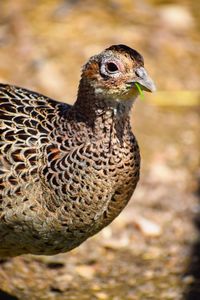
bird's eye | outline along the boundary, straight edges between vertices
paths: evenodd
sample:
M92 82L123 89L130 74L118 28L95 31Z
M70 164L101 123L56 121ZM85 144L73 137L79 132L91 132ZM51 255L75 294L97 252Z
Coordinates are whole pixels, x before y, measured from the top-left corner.
M116 64L112 62L108 62L106 65L106 68L108 72L113 73L117 72L119 70L117 65Z
M112 60L108 60L110 61L103 61L100 66L100 72L101 76L107 80L108 78L112 77L112 78L117 76L120 75L121 67L120 62L116 62Z

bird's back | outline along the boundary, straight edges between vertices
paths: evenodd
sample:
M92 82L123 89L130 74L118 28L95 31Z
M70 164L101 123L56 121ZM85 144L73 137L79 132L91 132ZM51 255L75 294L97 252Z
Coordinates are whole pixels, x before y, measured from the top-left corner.
M32 204L34 207L34 199L30 201L31 198L37 197L34 193L34 189L39 186L41 181L40 170L43 166L43 159L42 155L44 147L53 139L52 134L60 121L62 114L71 106L57 102L49 98L34 92L18 87L4 84L0 84L0 245L0 252L9 254L8 250L11 244L16 243L15 247L17 250L17 243L20 244L19 236L14 231L18 224L20 229L27 218L31 219L30 215L20 219L20 214L25 214ZM12 248L13 256L15 254Z
M39 150L49 139L49 135L55 126L54 123L59 118L58 113L60 104L52 100L37 93L24 89L18 87L0 84L0 184L1 198L4 197L4 198L20 194L21 186L26 184L31 181L38 181L38 158Z

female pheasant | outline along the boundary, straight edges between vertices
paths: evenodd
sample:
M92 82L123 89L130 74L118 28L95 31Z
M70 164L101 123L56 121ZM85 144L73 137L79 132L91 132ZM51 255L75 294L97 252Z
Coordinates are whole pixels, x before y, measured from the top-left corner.
M136 51L124 45L114 45L95 56L91 57L83 68L76 102L73 106L58 102L37 93L15 86L0 84L0 256L13 256L27 253L47 255L51 255L71 250L79 245L89 237L95 234L112 221L126 205L134 191L139 178L140 158L139 149L135 138L131 130L129 114L132 105L138 93L135 83L139 84L141 88L147 91L152 91L156 89L144 68L143 57Z

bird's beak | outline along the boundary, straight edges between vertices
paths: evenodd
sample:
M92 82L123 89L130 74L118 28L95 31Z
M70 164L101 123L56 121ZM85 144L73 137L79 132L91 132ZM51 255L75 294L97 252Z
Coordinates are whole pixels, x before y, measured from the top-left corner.
M156 91L156 87L153 81L149 76L144 67L140 67L135 70L136 77L137 76L134 81L135 82L139 84L140 84L141 88L146 91L151 92L152 92Z

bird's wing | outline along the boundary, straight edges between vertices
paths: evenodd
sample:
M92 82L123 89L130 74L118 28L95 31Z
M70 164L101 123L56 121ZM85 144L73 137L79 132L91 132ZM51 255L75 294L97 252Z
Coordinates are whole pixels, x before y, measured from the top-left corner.
M8 85L0 84L0 197L0 204L3 197L16 195L21 193L21 187L25 185L25 183L38 180L38 161L40 154L40 150L42 145L49 141L51 133L59 122L59 118L62 118L62 114L68 109L68 105L55 101L37 93L18 87Z

